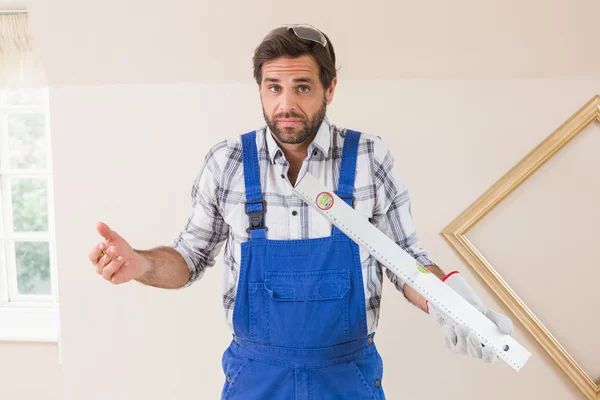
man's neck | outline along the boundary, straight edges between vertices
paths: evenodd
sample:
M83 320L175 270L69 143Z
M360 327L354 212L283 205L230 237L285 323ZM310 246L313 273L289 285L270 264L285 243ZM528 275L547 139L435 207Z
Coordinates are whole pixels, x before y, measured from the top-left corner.
M283 152L286 159L289 163L288 177L293 186L294 185L298 174L303 162L306 158L308 153L308 148L310 144L314 139L317 133L315 133L302 143L296 144L281 143L273 134L272 136Z
M302 143L303 144L294 145L286 144L280 145L283 152L287 161L291 164L297 163L301 164L307 156L308 148L308 144Z

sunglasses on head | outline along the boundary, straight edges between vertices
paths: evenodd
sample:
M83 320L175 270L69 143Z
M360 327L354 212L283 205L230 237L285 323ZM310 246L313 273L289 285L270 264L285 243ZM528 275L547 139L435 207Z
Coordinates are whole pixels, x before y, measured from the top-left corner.
M276 28L272 30L267 34L263 40L268 38L274 36L280 35L285 33L289 30L293 31L295 35L301 39L312 41L320 44L324 46L330 56L331 56L329 49L327 45L327 40L324 34L316 28L310 25L304 24L292 24L290 25L284 25L280 27Z

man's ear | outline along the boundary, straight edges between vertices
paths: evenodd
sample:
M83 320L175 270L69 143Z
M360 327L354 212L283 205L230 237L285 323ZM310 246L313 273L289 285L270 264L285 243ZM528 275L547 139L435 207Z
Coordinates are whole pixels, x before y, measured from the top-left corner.
M333 99L335 90L337 83L337 77L335 77L332 81L332 83L326 92L327 105L331 104L331 103Z

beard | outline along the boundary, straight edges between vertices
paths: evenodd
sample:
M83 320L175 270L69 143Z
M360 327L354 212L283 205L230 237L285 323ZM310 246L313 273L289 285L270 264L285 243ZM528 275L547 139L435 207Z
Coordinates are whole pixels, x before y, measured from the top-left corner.
M280 142L288 144L297 144L302 143L312 136L316 134L322 123L326 114L326 99L324 98L322 105L312 118L307 118L294 112L283 113L276 115L271 119L267 116L263 106L263 115L267 125L271 131L277 138ZM277 128L276 119L288 119L293 118L300 119L301 121L299 127L285 127L282 129ZM297 133L295 129L299 129Z

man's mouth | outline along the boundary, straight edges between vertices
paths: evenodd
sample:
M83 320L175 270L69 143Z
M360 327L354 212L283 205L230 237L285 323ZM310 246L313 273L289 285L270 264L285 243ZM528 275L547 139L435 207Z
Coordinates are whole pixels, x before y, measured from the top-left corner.
M303 121L299 119L278 119L277 122L284 126L295 126L301 123Z

